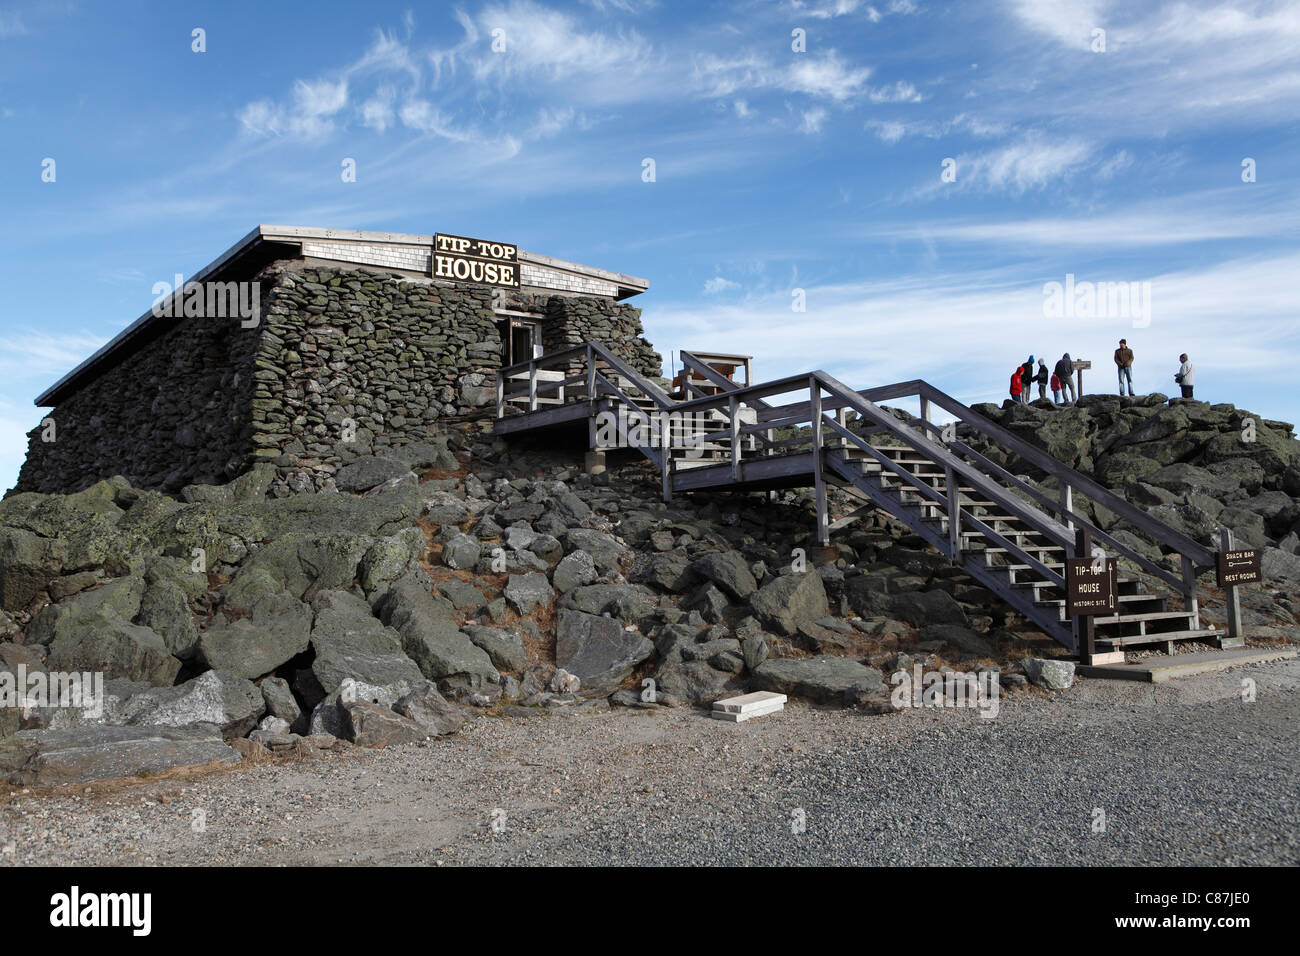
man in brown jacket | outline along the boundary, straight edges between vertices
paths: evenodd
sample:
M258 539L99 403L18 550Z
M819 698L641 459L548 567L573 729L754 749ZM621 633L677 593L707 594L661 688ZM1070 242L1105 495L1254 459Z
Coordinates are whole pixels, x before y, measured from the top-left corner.
M1131 368L1134 358L1133 351L1127 347L1126 340L1122 338L1119 342L1119 348L1115 349L1114 358L1117 368L1119 391L1119 396L1124 396L1125 381L1127 381L1128 393L1131 398L1134 394L1131 375Z

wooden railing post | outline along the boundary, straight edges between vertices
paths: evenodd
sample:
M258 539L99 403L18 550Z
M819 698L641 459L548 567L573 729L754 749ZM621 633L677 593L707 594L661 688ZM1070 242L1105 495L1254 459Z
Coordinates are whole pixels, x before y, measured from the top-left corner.
M1074 524L1068 517L1072 512L1072 487L1063 479L1061 479L1060 494L1060 502L1061 508L1066 516L1065 524L1068 530L1074 530Z
M731 473L733 481L739 481L740 477L741 452L739 438L738 407L737 399L732 395L729 401L730 422L729 427L729 438L731 449Z
M951 559L954 564L961 564L960 494L955 473L950 465L945 465L945 480L947 488L948 496L949 540L951 551Z
M504 407L505 377L502 371L498 370L496 377L496 417L499 419L504 416Z
M1184 610L1191 613L1191 629L1196 630L1201 629L1199 614L1199 604L1194 563L1188 555L1181 555L1181 560L1184 606Z
M1075 638L1076 652L1083 664L1092 664L1095 651L1095 621L1092 615L1072 618L1072 630ZM1092 561L1091 535L1088 528L1084 527L1076 530L1076 557ZM1116 614L1120 613L1117 606Z
M846 406L842 405L836 410L836 420L841 426L847 429L847 410ZM837 442L839 448L848 448L848 440L841 436Z
M536 372L537 374L536 359L529 361L529 411L537 411L537 383Z
M812 428L813 458L817 525L817 541L820 546L829 545L829 523L826 505L826 489L823 475L821 386L815 375L809 377L810 397L810 417Z

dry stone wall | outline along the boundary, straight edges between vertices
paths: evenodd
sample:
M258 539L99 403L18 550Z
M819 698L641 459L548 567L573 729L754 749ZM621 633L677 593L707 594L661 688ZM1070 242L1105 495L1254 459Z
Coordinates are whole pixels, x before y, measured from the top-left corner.
M253 374L253 459L275 461L282 474L311 473L317 488L345 461L434 437L439 419L472 412L495 401L494 372L500 366L501 345L488 287L412 282L366 271L319 268L292 269L277 265Z
M274 262L255 277L262 292L260 324L246 330L237 319L187 318L70 396L49 415L56 422L56 441L44 442L39 428L29 434L29 452L16 491L72 492L114 475L124 475L135 487L175 493L187 485L225 483L263 461L276 465L281 490L311 491L331 488L334 473L356 458L438 440L439 421L489 411L495 403L495 374L502 361L502 346L491 286L414 280L367 268L339 268L299 260ZM662 361L643 335L639 310L608 299L521 291L498 295L497 307L540 315L544 348L549 352L598 338L645 375L660 376Z
M246 466L252 428L249 410L252 358L258 342L256 329L243 329L238 318L187 318L76 392L45 416L54 423L52 434L42 425L28 433L29 449L15 491L68 492L80 490L107 476L122 475L137 487L174 491L186 484L223 482L238 475Z

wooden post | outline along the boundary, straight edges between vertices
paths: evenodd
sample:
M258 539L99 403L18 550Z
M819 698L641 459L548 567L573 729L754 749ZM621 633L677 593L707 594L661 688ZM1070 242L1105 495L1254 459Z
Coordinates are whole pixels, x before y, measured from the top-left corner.
M821 387L815 376L810 376L810 416L812 427L813 457L816 509L817 513L817 539L819 546L827 546L829 542L829 524L826 505L826 492L822 464L822 422Z
M529 365L529 411L537 411L537 399L536 360L530 360Z
M1068 516L1073 513L1072 506L1072 487L1062 479L1060 491L1060 502L1061 506L1066 513L1065 524L1068 529L1073 530L1075 526Z
M927 424L931 423L931 404L928 398L923 395L920 398L920 419ZM921 431L924 436L930 438L930 430L922 426Z
M1081 618L1077 617L1073 621L1078 655L1082 664L1092 664L1095 653L1095 623L1093 615L1087 615ZM1076 557L1092 560L1091 537L1089 529L1085 527L1076 530Z
M1083 368L1076 366L1077 384L1076 402L1083 396L1082 378L1083 372Z
M1228 584L1225 588L1225 594L1228 635L1230 639L1235 640L1241 637L1241 619L1238 587L1233 584ZM1234 550L1234 538L1231 529L1223 527L1220 534L1220 549L1224 552Z
M1200 630L1199 605L1194 565L1190 557L1182 554L1181 558L1183 591L1185 610L1192 613L1191 624L1192 629Z
M496 416L499 420L504 414L504 403L505 377L499 370L496 377Z
M738 407L737 400L733 394L729 400L730 425L729 438L731 449L731 472L732 480L738 482L740 477L741 454L739 436Z
M951 551L951 559L954 564L961 564L960 531L960 494L957 481L953 470L950 465L945 465L945 480L947 488L948 498L949 539Z
M840 426L847 429L847 410L845 406L841 406L836 412L836 420ZM837 443L840 448L847 448L849 443L847 438L839 436Z
M589 402L595 403L596 398L596 370L594 358L591 347L587 347L587 392Z

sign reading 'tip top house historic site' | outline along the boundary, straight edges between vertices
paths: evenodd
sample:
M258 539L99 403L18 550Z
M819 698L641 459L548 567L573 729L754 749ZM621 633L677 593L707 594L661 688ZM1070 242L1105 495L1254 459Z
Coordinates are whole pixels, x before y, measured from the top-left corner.
M515 288L520 286L516 245L445 234L435 234L433 245L432 277Z

